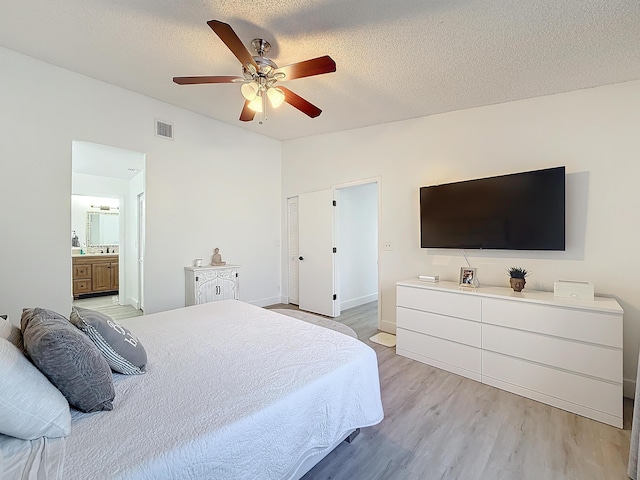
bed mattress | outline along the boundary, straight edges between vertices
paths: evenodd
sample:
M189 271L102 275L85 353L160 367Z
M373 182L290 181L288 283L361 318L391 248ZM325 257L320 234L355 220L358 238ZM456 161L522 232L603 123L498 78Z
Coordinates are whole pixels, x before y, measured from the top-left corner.
M64 439L47 440L56 459L63 453L62 474L57 461L48 477L68 480L94 478L147 479L275 479L296 478L300 464L357 428L374 425L383 419L376 354L370 347L346 335L238 301L231 300L200 305L120 321L138 336L146 348L149 360L146 374L139 376L114 375L116 394L113 411L88 414L73 411L71 435Z

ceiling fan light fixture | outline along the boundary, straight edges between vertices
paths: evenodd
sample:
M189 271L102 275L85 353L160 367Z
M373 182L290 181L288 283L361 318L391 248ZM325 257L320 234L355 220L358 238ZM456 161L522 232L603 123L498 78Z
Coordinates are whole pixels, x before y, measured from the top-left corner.
M256 97L258 93L259 89L259 85L254 81L243 84L241 88L241 92L244 98L249 101L253 101Z
M277 108L283 103L285 99L285 95L283 91L275 87L272 87L267 90L267 95L273 107Z
M258 95L256 95L253 100L251 100L247 107L254 111L259 113L263 112L263 101L262 96Z

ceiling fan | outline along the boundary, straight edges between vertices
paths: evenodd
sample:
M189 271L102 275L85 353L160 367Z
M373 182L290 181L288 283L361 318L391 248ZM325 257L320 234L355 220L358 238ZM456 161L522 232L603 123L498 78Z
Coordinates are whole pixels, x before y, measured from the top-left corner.
M215 20L206 22L242 64L242 76L206 76L174 77L173 81L180 85L220 83L242 83L241 92L245 101L239 120L244 121L252 121L257 113L261 113L260 125L266 120L267 98L273 108L278 108L284 101L312 118L319 116L322 110L285 87L276 86L276 82L329 73L336 71L336 64L328 55L280 67L272 60L264 55L270 50L270 44L266 40L257 38L252 41L251 45L258 55L252 56L229 24Z

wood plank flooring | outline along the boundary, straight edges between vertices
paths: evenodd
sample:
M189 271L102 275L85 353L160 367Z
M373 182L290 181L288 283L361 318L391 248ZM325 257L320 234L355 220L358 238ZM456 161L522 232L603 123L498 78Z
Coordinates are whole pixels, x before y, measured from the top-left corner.
M119 305L117 295L103 295L105 296L100 296L74 300L72 305L80 307L86 308L101 312L115 320L117 320L144 315L141 310L137 310L130 305Z
M364 429L351 444L344 442L305 476L303 480L429 480L433 479L490 480L543 480L548 479L603 480L626 479L633 402L625 398L625 429L619 429L497 389L397 355L394 349L369 342L368 338L377 333L377 302L347 310L335 319L353 328L361 339L377 352L385 419L378 425ZM273 308L295 308L294 306L274 305Z

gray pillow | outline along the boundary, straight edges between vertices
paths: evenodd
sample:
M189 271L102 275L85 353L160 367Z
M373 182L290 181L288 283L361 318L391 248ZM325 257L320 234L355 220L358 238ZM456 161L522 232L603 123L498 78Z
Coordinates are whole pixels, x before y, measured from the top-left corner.
M48 437L59 437L68 435L71 430L71 416L67 400L27 358L16 346L4 339L0 339L0 433L26 440L32 440L43 436Z
M24 342L29 356L41 372L58 388L68 401L70 405L83 412L90 412L113 409L112 402L115 396L112 374L108 364L94 344L65 318L55 312L40 308L28 308L23 310L21 324Z
M0 315L0 338L4 338L16 346L21 352L26 354L23 343L22 334L19 328L7 320L7 315Z
M73 307L69 321L85 333L102 353L113 371L124 374L142 374L147 361L146 351L138 339L128 330L103 313L80 307Z

